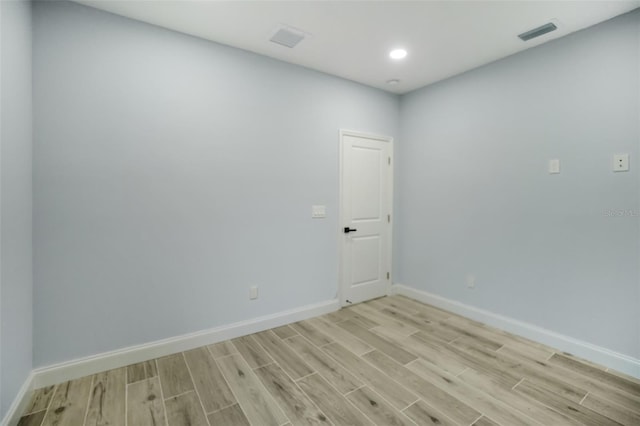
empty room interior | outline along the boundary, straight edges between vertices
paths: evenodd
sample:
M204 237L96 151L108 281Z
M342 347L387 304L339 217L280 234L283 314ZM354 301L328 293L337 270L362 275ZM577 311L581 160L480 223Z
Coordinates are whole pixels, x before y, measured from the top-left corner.
M640 425L640 1L378 1L0 0L0 426L430 425L467 426Z

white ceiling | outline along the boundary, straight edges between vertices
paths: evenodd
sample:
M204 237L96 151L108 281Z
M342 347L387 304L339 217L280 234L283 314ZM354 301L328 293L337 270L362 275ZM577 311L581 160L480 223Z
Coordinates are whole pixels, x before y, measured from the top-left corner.
M244 1L132 0L124 1L102 0L77 0L77 2L121 15L335 75L395 93L404 93L568 34L640 7L640 1L332 1ZM312 34L293 49L274 44L268 40L283 23ZM527 42L521 41L516 35L548 22L556 23L558 30ZM404 47L409 53L406 59L393 62L387 54L394 47ZM393 87L385 82L391 79L399 79L400 83Z

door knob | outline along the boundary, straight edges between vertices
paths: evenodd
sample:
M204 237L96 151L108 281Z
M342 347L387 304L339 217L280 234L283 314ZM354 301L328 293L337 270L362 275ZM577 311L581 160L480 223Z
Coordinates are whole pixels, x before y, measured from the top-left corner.
M347 227L344 228L344 233L356 232L357 230L358 229L354 229Z

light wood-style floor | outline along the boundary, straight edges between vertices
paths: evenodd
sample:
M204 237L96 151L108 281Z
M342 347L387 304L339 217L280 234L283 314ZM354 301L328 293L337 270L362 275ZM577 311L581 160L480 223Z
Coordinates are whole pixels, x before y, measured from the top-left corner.
M333 424L338 425L503 425L640 425L640 381L544 346L400 296L393 296L375 300L320 317L205 347L86 377L35 391L20 426L59 425L87 426L102 425L155 426L273 425Z

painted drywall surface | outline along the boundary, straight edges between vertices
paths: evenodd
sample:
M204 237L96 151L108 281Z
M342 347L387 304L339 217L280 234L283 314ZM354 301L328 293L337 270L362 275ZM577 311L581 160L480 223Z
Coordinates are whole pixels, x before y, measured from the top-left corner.
M191 332L331 299L337 294L338 236L338 160L339 128L344 128L396 136L400 101L396 96L333 77L71 3L49 2L34 6L34 169L35 296L34 301L34 364L39 366ZM312 204L327 204L327 219L311 219ZM259 300L249 301L250 285L259 285Z
M0 174L0 334L0 420L4 416L32 369L32 162L32 122L31 45L32 39L31 6L28 1L2 1L0 5L1 27L1 61Z
M401 97L400 196L398 282L506 316L521 320L637 358L640 354L638 338L639 316L639 169L639 31L640 13L637 11ZM612 154L630 153L631 171L624 173L612 173ZM553 158L561 159L561 174L547 174L547 161ZM473 274L476 279L474 290L467 287L466 274Z

